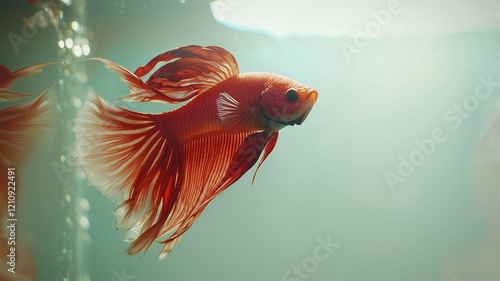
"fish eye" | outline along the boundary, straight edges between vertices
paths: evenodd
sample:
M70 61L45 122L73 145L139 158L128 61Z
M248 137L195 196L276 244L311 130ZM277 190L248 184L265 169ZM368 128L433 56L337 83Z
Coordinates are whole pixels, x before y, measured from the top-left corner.
M292 88L293 89L289 89L286 93L286 100L289 102L294 102L298 100L298 94L296 90Z

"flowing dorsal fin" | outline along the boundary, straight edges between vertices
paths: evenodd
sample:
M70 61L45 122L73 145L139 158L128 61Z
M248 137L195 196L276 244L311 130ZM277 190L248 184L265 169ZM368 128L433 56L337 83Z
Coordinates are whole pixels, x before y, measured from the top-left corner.
M154 58L144 66L140 67L133 73L122 66L106 59L100 58L91 58L91 60L98 60L103 62L107 68L112 71L117 72L129 87L131 91L129 95L122 99L129 101L144 102L151 101L169 103L176 103L188 100L195 96L200 94L209 88L239 73L239 69L236 61L232 54L220 47L214 46L203 47L203 46L190 45L182 47L162 53ZM166 63L158 69L144 82L141 78L150 73L158 63Z

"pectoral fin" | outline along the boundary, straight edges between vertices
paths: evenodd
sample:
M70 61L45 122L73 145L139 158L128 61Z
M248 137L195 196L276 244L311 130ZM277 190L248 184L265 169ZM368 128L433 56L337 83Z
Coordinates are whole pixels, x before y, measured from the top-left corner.
M254 108L236 101L233 97L226 93L221 93L217 100L217 110L222 126L228 131L236 130L245 128L245 130L253 128L257 128L256 120L258 120L257 115Z

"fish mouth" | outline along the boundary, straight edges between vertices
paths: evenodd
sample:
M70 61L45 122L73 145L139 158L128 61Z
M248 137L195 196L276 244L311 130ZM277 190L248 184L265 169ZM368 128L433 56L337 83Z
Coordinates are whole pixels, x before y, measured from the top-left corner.
M310 99L312 94L314 96L311 98L315 99L311 102L310 101L311 106L312 108L312 106L316 101L318 97L318 92L315 90L310 90L307 94L305 100L309 100L309 97Z
M298 118L288 122L292 122L294 124L291 124L292 126L296 124L299 125L301 125L305 120L310 112L318 97L318 92L315 90L310 90L307 94L305 98L305 100L309 103L307 108L304 114L303 114Z
M312 108L316 101L318 96L318 92L316 90L313 90L309 91L304 99L308 104L307 108L304 113L297 118L292 120L286 121L276 119L269 116L264 109L260 106L259 102L259 106L263 115L266 119L277 123L286 126L290 125L291 126L297 125L301 125L305 120L312 109Z

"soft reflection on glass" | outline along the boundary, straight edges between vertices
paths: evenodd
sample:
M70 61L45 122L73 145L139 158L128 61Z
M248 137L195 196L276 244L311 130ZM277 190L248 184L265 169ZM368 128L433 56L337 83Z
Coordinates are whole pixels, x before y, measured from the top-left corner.
M498 1L494 0L462 1L439 1L383 0L361 1L338 0L334 1L322 0L309 1L305 0L283 1L237 0L219 0L209 3L215 20L230 27L247 31L268 33L274 36L297 35L320 35L334 37L347 34L356 36L365 35L372 36L417 33L451 33L481 30L500 26L498 19Z

